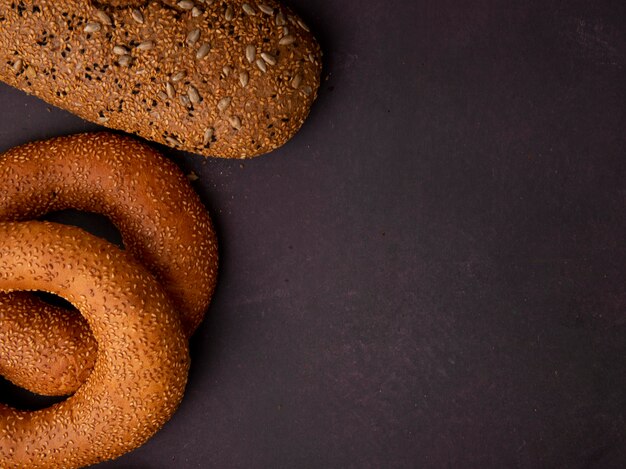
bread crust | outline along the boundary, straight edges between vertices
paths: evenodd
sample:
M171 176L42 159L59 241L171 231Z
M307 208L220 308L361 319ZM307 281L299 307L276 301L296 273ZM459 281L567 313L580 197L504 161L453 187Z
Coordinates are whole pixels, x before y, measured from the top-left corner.
M216 284L218 260L218 250L216 236L208 213L187 179L176 165L145 144L129 137L105 133L88 133L31 143L11 149L0 157L0 221L15 221L35 219L51 211L72 208L106 215L120 231L126 250L156 276L181 316L185 334L188 338L200 323L207 309ZM85 322L78 313L49 306L24 294L0 296L0 342L5 353L0 353L0 373L12 382L33 392L49 395L67 395L73 393L86 379L95 363L97 346Z
M44 222L21 222L17 223L0 223L0 291L43 290L64 297L78 308L88 322L99 345L98 358L94 370L83 386L67 400L36 412L19 411L0 404L0 468L77 468L119 456L141 445L168 421L183 397L189 365L188 348L178 314L158 283L142 266L125 253L109 243L74 227Z
M186 151L214 157L247 158L270 152L288 141L302 125L317 94L321 70L321 49L306 24L291 11L274 0L250 1L149 0L141 2L112 0L102 3L85 0L24 0L20 2L0 2L0 80L90 121Z

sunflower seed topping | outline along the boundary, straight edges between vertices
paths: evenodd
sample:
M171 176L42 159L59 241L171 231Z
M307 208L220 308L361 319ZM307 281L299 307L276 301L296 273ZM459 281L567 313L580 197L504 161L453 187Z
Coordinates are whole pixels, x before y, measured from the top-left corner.
M210 45L207 43L205 43L201 45L196 54L196 59L202 59L204 58L209 54L210 50Z
M197 104L201 102L201 98L198 91L195 87L190 85L188 88L188 92L187 92L189 99L193 104Z
M134 9L131 13L132 18L138 23L141 24L145 23L144 22L144 17L140 10Z
M248 45L245 50L245 54L247 59L249 63L253 63L255 61L256 55L256 48L252 45Z
M191 103L190 98L186 95L180 95L179 99L181 103L183 106L188 107Z
M228 21L232 21L234 17L234 12L232 6L228 5L226 9L224 15L225 19Z
M242 4L242 8L246 14L252 16L256 15L256 13L252 6L247 3Z
M292 79L291 84L291 85L294 89L298 89L300 86L302 82L302 76L299 74L298 74Z
M129 55L122 55L118 60L119 65L125 67L126 67L130 66L132 61L132 57Z
M271 54L264 52L260 54L262 58L267 64L271 65L275 65L276 63L276 59Z
M295 41L295 37L292 35L286 35L279 40L279 44L284 46L293 44Z
M182 0L177 3L178 7L179 7L184 10L191 10L194 6L194 5L193 1L189 0Z
M146 51L150 50L154 48L154 42L152 41L142 41L137 47L137 49L142 51Z
M182 80L186 77L187 73L183 70L171 75L170 80L173 82L178 82Z
M224 112L230 105L232 100L230 97L224 97L219 101L217 106L220 112Z
M271 7L265 4L259 4L258 7L262 12L268 15L273 15L274 11L275 10Z
M204 133L203 138L203 143L205 146L209 144L211 141L213 137L214 133L214 129L212 128L207 128Z
M287 24L285 16L283 12L281 11L280 10L276 16L275 22L277 26L283 26Z
M113 53L117 55L125 55L128 53L128 49L125 46L121 45L115 45L113 49Z
M190 46L194 45L198 40L200 37L200 29L195 29L191 31L187 34L186 41L189 46Z
M22 59L19 58L13 63L12 68L15 73L19 73L22 69L23 67L23 63Z
M102 24L110 26L112 25L112 21L109 15L102 10L96 10L95 14L98 19Z
M241 86L245 88L248 85L249 81L249 75L248 73L244 71L245 72L241 72L239 76L239 79Z
M202 11L200 8L194 6L192 10L192 17L196 17L201 16L203 12Z
M89 24L88 22L84 28L84 32L87 33L91 33L96 32L101 30L101 24L96 22L90 22Z
M257 59L255 62L255 63L260 70L264 73L268 72L267 71L267 67L265 61L264 61L261 59Z
M236 116L231 116L227 118L232 127L236 130L240 130L242 125L240 118Z
M166 141L169 145L174 146L180 146L180 143L175 137L169 136L167 138L166 136Z
M304 30L308 32L310 32L310 28L302 21L303 20L297 19L297 24Z
M176 91L173 85L169 82L167 82L166 85L166 93L169 98L172 99L176 96Z
M166 92L160 91L157 94L157 95L162 101L166 101L168 98L168 96Z
M36 74L34 67L28 66L27 65L24 71L24 75L30 80L32 80L35 78Z

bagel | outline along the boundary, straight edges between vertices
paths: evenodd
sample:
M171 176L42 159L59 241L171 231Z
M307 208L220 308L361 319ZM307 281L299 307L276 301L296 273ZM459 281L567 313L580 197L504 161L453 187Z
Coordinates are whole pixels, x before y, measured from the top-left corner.
M91 133L58 138L27 144L10 150L0 157L0 221L17 221L33 219L52 211L70 208L99 213L109 217L120 231L126 249L155 275L181 315L184 333L189 337L200 323L207 308L215 286L217 271L217 242L209 215L184 175L177 166L146 145L131 138L105 133ZM93 366L95 359L95 344L82 317L77 313L66 312L60 320L57 308L43 307L39 301L28 300L28 307L37 307L36 313L25 316L24 294L15 299L3 297L0 302L5 310L0 313L0 341L10 345L12 353L0 355L0 373L12 382L33 392L48 395L69 395L79 387ZM11 301L16 301L14 308L10 307Z
M167 422L178 406L183 396L189 365L188 347L178 314L159 284L145 268L124 252L107 242L74 227L37 221L16 223L0 223L0 291L38 290L49 292L67 299L84 315L98 344L97 360L93 372L72 397L48 408L34 412L17 410L0 404L0 468L77 468L117 457L140 446Z
M0 374L14 383L33 392L50 395L64 395L71 394L87 379L93 368L97 354L97 344L86 322L80 313L76 310L51 305L26 292L0 293L0 351Z
M89 0L40 0L36 2L0 2L0 80L93 122L140 136L173 147L207 156L243 158L264 154L284 144L302 126L320 86L321 52L318 44L303 21L287 8L273 0L250 1L158 0L131 1L115 0L100 2Z

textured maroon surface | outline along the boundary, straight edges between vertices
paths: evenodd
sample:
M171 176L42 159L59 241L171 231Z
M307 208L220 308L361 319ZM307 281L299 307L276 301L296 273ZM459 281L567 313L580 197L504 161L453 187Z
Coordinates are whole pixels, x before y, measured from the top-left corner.
M626 2L614 0L473 0L289 0L318 34L326 53L326 81L308 122L292 142L272 155L250 162L204 160L166 150L185 168L201 176L195 185L214 213L221 240L222 262L220 282L209 317L192 341L193 367L186 399L173 420L148 445L102 468L341 468L345 467L618 468L626 467ZM0 151L30 140L96 128L12 89L0 85ZM0 389L3 401L29 406L34 400L3 384Z

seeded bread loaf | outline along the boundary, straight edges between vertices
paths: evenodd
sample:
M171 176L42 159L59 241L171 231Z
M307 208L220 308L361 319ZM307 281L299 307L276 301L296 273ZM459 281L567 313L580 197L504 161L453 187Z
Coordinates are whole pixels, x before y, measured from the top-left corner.
M256 3L237 0L110 0L103 2L88 0L22 0L0 2L0 80L96 123L135 134L156 142L207 156L243 158L264 154L284 144L301 126L317 93L321 70L321 50L307 26L287 8L272 0Z

